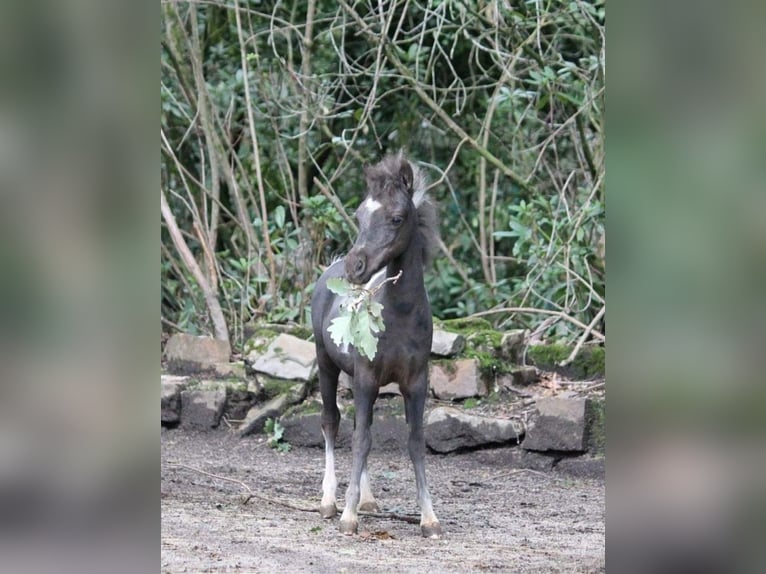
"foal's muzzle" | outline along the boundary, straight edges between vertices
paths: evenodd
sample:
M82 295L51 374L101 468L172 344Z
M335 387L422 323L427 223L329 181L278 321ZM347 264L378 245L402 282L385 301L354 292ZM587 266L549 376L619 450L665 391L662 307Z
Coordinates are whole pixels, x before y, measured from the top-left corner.
M365 272L367 269L367 261L365 256L358 252L351 251L347 256L345 260L345 271L347 280L353 283L358 284L364 283L367 279Z

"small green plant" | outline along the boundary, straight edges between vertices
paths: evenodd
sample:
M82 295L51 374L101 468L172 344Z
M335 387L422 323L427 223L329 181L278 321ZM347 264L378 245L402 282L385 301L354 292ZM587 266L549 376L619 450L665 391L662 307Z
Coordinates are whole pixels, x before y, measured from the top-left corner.
M482 402L474 398L467 398L464 402L463 404L464 408L468 409L472 409L478 406L478 405Z
M386 329L382 317L383 305L374 300L374 296L386 282L390 281L395 284L401 275L401 271L395 276L387 279L372 289L353 285L341 277L327 280L327 286L329 290L345 299L340 306L340 315L332 320L328 330L334 343L340 347L347 345L353 346L363 355L372 361L377 353L377 345L378 341L376 334L381 333Z
M267 444L281 453L289 452L291 445L283 440L284 428L279 421L273 418L270 418L265 421L264 430L268 437Z

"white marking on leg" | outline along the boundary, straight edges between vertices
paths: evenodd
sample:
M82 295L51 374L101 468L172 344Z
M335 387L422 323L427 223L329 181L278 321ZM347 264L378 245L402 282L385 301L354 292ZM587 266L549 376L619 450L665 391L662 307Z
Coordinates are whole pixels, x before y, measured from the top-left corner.
M358 518L356 508L352 509L350 505L346 503L339 522L351 525L358 525Z
M325 472L322 485L323 489L323 495L321 505L323 507L335 505L336 501L336 494L337 482L335 473L334 454L334 450L333 446L327 439L324 429L321 429L325 439Z
M438 522L438 520L433 510L430 494L426 489L425 493L420 495L419 505L421 510L421 525L432 524Z
M363 205L368 213L371 214L381 207L383 207L381 203L371 198L367 198Z

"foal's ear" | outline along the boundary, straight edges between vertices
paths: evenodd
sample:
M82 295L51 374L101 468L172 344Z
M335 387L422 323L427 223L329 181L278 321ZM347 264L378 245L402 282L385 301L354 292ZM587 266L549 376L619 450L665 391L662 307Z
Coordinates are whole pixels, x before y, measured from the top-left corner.
M403 159L401 163L400 172L400 177L405 188L408 193L412 195L413 189L413 171L411 165L407 159Z

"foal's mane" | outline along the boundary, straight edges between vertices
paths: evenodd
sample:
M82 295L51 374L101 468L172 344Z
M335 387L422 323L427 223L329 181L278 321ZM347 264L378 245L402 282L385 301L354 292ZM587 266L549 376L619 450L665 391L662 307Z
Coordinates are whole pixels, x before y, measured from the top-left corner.
M428 183L425 173L412 161L406 157L402 150L397 153L387 155L380 162L369 168L368 174L373 176L387 179L398 177L401 170L402 161L406 161L410 164L413 175L413 191L412 200L416 208L418 219L418 230L422 239L423 247L423 257L424 265L429 265L432 261L440 242L438 211L437 205L427 193Z

